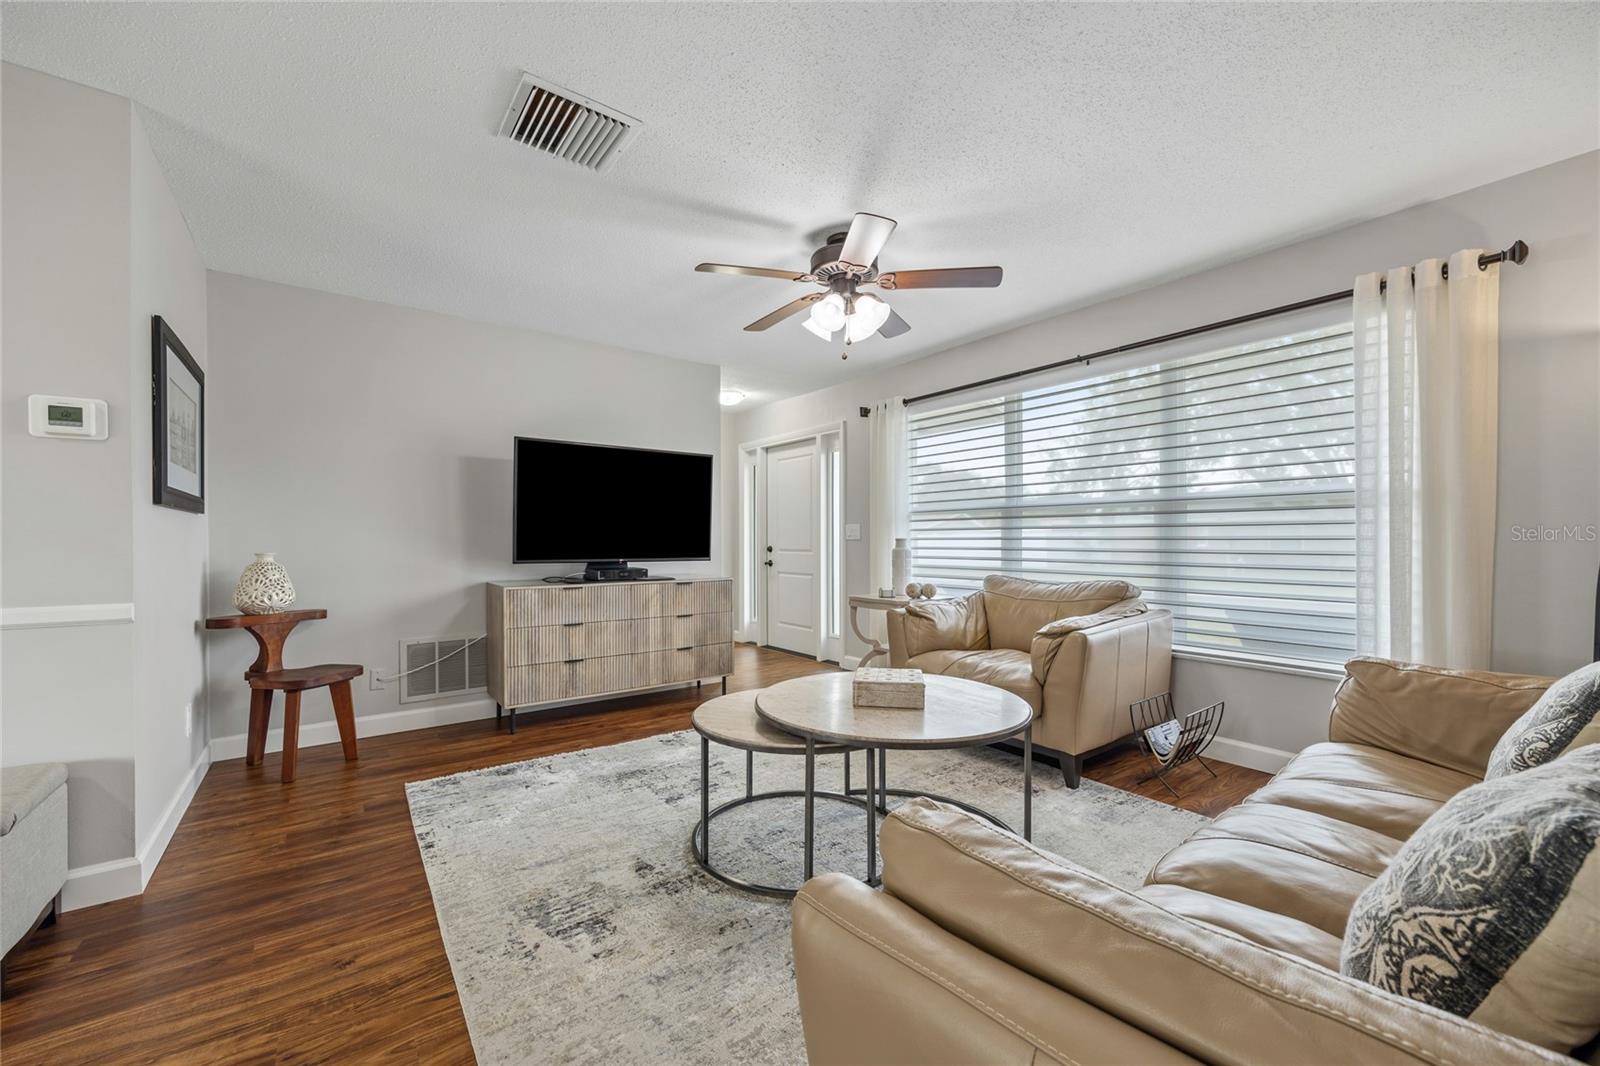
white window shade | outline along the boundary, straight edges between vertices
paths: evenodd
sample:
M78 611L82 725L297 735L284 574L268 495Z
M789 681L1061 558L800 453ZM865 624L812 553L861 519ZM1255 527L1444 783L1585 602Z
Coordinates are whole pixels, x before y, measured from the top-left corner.
M1344 660L1354 650L1354 444L1351 328L1347 323L963 404L909 415L909 514L918 577L954 591L978 588L987 573L1003 573L1044 579L1123 578L1141 585L1149 602L1173 610L1176 645L1255 656L1324 662Z

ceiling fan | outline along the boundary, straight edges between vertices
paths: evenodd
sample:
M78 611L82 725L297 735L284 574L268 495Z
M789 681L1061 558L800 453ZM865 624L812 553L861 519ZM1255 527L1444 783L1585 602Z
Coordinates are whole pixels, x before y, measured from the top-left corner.
M695 269L701 272L767 277L820 285L825 291L806 294L744 327L746 331L762 331L808 308L810 312L802 326L826 341L842 330L846 349L841 358L848 358L848 347L876 333L888 339L909 331L910 325L876 294L858 291L862 287L875 285L882 290L937 288L997 287L1002 281L1002 268L995 266L879 272L877 258L897 224L893 219L867 213L856 213L847 232L832 233L825 244L812 255L809 272L702 262Z

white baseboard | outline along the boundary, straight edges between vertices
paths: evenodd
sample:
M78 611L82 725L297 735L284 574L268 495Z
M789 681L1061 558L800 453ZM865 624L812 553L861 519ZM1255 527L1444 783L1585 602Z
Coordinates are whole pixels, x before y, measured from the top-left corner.
M861 660L861 656L840 656L839 663L842 669L847 670L854 670L859 664Z
M378 714L357 716L355 721L358 738L383 735L485 718L493 717L495 704L490 698L478 699L439 705L412 707ZM301 749L339 742L337 726L333 720L302 725L299 736L299 745ZM210 745L210 756L213 761L243 757L246 752L246 734L236 734L213 738ZM283 744L282 728L269 729L265 751L281 752Z
M143 890L140 861L135 857L130 857L68 870L67 879L62 890L62 911L70 911L140 894Z
M1218 736L1213 740L1206 753L1222 761L1270 773L1276 773L1293 757L1293 753L1265 746Z
M69 911L142 894L189 806L210 765L211 755L208 749L203 751L168 804L155 827L137 855L83 867L69 869L62 894L62 910Z
M184 781L172 797L148 839L140 849L138 856L141 872L141 892L148 883L206 774L212 760L209 745L195 761Z

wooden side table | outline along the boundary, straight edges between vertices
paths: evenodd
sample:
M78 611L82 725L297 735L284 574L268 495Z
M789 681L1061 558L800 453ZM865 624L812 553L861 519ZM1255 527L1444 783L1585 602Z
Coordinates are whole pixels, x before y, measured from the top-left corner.
M274 691L285 692L284 735L281 781L291 783L296 775L299 717L301 693L308 688L329 687L346 762L354 762L357 758L351 680L365 672L358 664L331 664L285 669L281 652L288 636L299 622L327 618L326 609L308 609L260 615L227 615L207 619L206 628L215 630L242 629L250 633L258 645L258 656L243 676L251 691L246 760L247 767L262 763Z

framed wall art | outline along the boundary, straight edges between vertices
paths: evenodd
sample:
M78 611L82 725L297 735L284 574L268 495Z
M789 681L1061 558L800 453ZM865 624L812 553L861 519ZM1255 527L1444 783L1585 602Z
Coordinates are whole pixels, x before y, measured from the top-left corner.
M154 504L200 514L205 510L205 406L204 373L175 333L160 316L152 316L153 449Z

